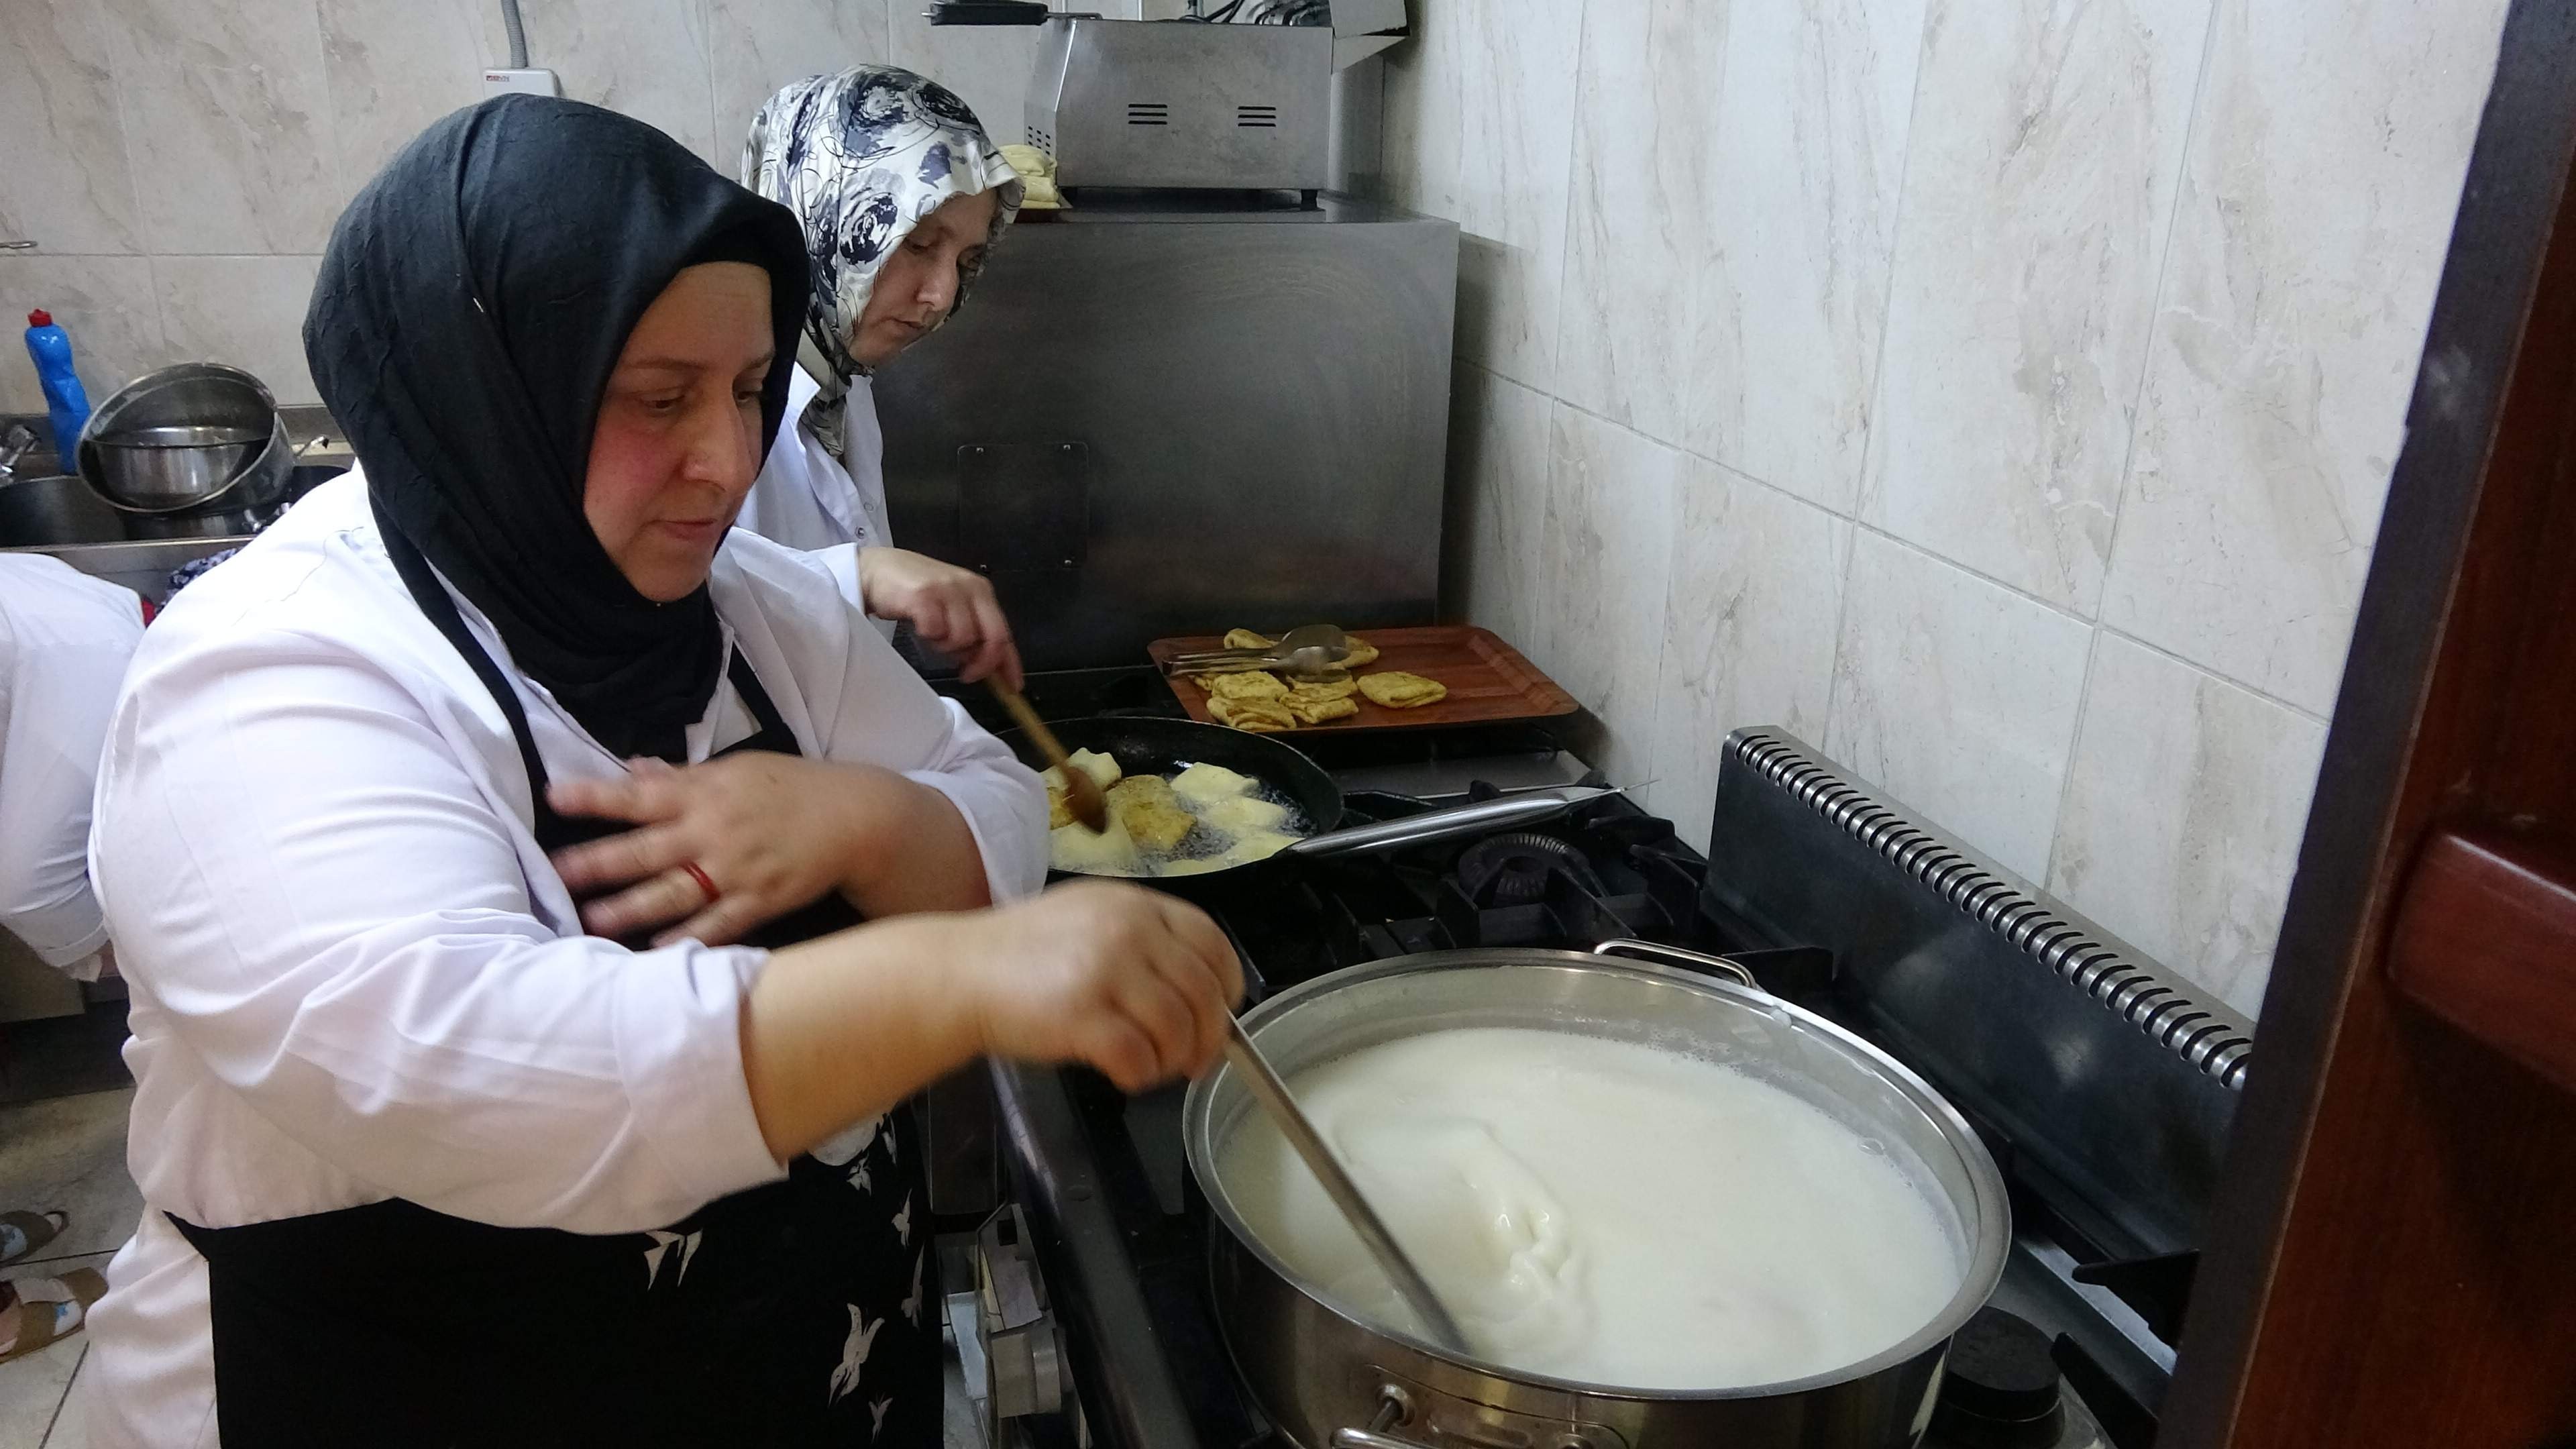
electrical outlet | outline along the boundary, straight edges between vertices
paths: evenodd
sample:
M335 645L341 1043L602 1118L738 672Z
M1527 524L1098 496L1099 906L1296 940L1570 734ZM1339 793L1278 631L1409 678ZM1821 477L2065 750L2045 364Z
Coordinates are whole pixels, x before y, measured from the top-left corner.
M548 68L490 68L483 73L484 92L487 97L513 93L522 93L559 97L563 93L556 73Z

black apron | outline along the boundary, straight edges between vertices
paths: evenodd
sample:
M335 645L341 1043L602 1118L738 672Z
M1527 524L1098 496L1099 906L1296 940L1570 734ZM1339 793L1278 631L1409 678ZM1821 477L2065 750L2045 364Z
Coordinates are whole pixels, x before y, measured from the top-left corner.
M595 1235L474 1223L400 1200L238 1227L210 1229L171 1219L208 1262L219 1431L226 1446L591 1446L740 1444L928 1449L941 1441L940 1297L928 1223L921 1142L911 1109L900 1107L791 1163L786 1180L725 1197L659 1232ZM627 827L560 816L546 804L546 775L518 697L417 551L389 528L385 542L415 600L465 657L508 717L528 773L538 842L550 853ZM756 675L737 651L728 673L759 731L731 749L801 753ZM858 913L833 894L756 932L750 942L774 948L858 923Z

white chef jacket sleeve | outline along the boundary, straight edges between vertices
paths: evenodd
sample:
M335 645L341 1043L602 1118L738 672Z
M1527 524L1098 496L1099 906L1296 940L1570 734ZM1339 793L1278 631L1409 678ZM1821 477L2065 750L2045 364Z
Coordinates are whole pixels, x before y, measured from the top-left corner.
M758 950L684 945L639 953L586 936L559 936L537 918L512 830L465 769L482 729L457 702L431 707L351 650L278 629L249 630L158 659L148 644L119 712L97 817L93 867L124 969L157 1001L174 1037L272 1124L324 1159L391 1195L476 1221L601 1233L661 1227L719 1196L780 1175L754 1120L740 1060L739 1004L767 958Z
M0 924L16 935L47 964L66 969L98 952L108 940L102 912L89 884L87 850L97 766L127 662L143 628L138 605L124 631L111 626L94 607L79 613L79 629L56 637L40 628L23 634L14 627L8 610L0 608Z
M816 719L826 756L885 765L943 793L964 817L983 859L992 899L998 903L1033 895L1043 884L1047 866L1047 799L1042 781L994 736L973 722L961 706L934 693L883 637L852 608L846 671L838 689L820 699L830 715Z

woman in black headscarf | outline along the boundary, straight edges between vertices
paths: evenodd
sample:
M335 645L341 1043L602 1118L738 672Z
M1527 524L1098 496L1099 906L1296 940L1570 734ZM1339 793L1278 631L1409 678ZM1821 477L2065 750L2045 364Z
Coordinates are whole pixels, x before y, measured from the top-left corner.
M508 96L434 125L353 202L331 241L306 327L314 376L362 462L173 603L134 660L103 765L94 846L98 887L132 989L133 1163L149 1209L91 1320L90 1412L99 1445L252 1444L933 1444L938 1436L937 1292L906 1097L982 1052L1093 1063L1130 1087L1203 1068L1217 1052L1240 970L1205 916L1133 888L1032 893L1044 873L1045 800L1033 776L913 675L811 559L728 528L778 426L806 279L794 222L642 124L576 103Z

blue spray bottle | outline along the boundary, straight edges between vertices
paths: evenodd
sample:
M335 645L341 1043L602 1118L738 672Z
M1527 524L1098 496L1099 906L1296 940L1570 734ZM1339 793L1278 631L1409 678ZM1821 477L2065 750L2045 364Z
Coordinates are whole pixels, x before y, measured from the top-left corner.
M75 369L70 339L45 310L39 309L29 314L25 341L47 403L59 456L67 466L92 410Z

